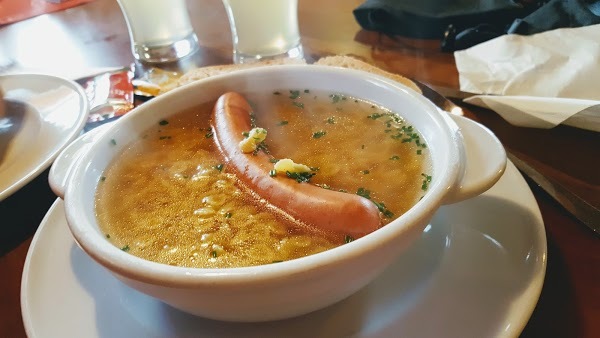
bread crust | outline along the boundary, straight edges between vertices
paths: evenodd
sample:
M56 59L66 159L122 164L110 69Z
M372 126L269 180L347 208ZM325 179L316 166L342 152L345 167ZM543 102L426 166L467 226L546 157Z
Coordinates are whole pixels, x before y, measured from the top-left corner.
M382 76L400 83L421 94L423 93L418 86L411 80L401 75L389 72L366 62L350 56L342 55L337 55L320 58L314 65L321 65L339 67L366 71L375 74Z
M228 64L202 67L190 70L175 81L162 85L160 93L164 93L178 87L200 80L214 76L228 73L239 70L274 65L296 64L307 65L305 59L276 59L247 64ZM398 74L392 73L354 57L343 55L330 56L324 57L312 64L316 65L346 68L365 71L382 76L400 83L409 88L419 93L423 93L412 80Z

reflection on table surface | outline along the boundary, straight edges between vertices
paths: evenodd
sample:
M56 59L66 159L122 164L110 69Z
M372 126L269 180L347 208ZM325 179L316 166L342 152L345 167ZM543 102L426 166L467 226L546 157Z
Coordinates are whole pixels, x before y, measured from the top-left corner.
M125 66L133 62L126 25L117 3L111 0L97 0L90 3L0 27L0 73L16 71L47 72L75 77L89 73L90 69ZM534 184L528 181L541 210L546 229L548 245L548 267L540 300L523 332L522 337L550 336L555 337L600 336L600 306L600 243L599 239ZM362 0L301 0L299 4L299 23L306 60L310 62L327 55L344 54L356 56L388 70L434 85L458 88L458 76L452 54L440 53L440 42L436 40L415 40L399 37L392 37L361 30L351 12ZM545 175L549 175L566 185L577 188L586 198L596 203L600 200L599 179L600 138L597 133L561 126L548 130L519 128L510 125L493 112L479 108L463 105L468 116L484 124L494 131L508 149L525 159ZM0 238L0 300L0 336L17 337L25 335L20 314L20 284L23 265L33 234L55 198L47 185L47 170L20 191L0 203L0 224L3 232ZM188 6L193 26L199 40L200 50L193 56L167 68L187 69L198 66L230 63L232 54L229 26L221 0L188 0Z

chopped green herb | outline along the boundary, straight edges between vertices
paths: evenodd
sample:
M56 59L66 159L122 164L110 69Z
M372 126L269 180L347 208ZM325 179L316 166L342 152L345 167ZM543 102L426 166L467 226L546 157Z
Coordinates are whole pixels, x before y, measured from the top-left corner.
M326 184L317 184L315 185L324 189L331 190L331 186L330 186Z
M344 241L346 244L351 242L355 240L354 239L353 237L349 235L345 235Z
M409 136L409 138L406 138L402 139L402 143L407 143L411 141L412 140Z
M129 245L126 245L122 247L121 250L125 252L128 252L130 249Z
M159 125L164 126L169 124L169 123L168 121L163 119L164 120L159 121Z
M388 218L392 218L394 215L385 205L383 202L377 202L373 201L373 202L381 213L382 213L384 217Z
M348 191L344 189L339 189L338 192L347 193Z
M282 94L278 91L276 91L272 93L275 95L280 95Z
M362 174L366 174L365 175L370 173L370 171L368 170L364 170L363 169Z
M111 235L110 237L110 233L109 235L108 233L104 236L108 239L110 239Z
M213 250L211 253L211 255L214 259L215 258L218 256L217 251Z
M100 179L101 182L103 182L107 179L106 178L105 176L101 176Z
M420 149L419 149L416 151L417 155L421 155L422 154L422 150Z
M309 89L305 89L304 92L305 93L310 93L310 90Z
M229 218L228 219L232 217L232 213L230 212L225 213L225 218Z
M111 139L110 142L111 145L116 145L117 144L115 139Z
M171 139L171 136L160 136L159 138L160 140Z
M420 175L424 177L421 189L425 191L426 189L427 191L430 181L431 183L432 178L433 177L424 173L423 173Z
M266 154L269 154L269 150L267 145L264 141L262 142L261 142L256 145L256 149L252 152L253 156L255 156L259 153L258 152L262 151Z
M313 138L318 139L324 136L325 134L326 136L326 131L320 131L313 133Z
M205 138L212 138L213 136L213 132L211 131L212 132L208 132L205 134Z
M361 145L361 149L365 149L365 145L363 145L365 144Z
M249 138L249 132L242 132L242 135L247 138L248 136Z
M275 177L277 175L277 171L274 169L273 169L269 171L269 175L272 177Z
M372 114L367 116L367 118L374 120L378 119L382 117L386 116L386 114L380 113L374 113Z
M358 195L365 198L370 199L371 199L370 195L370 191L362 187L359 187L356 193Z
M283 262L283 260L273 260L272 263L279 263Z
M397 155L395 155L389 158L391 160L398 160L401 158Z
M340 101L342 97L342 96L338 94L332 94L329 96L332 100L332 103L336 103Z
M311 178L316 174L312 173L305 172L301 173L294 173L287 171L286 172L286 176L290 178L295 179L298 183L309 182Z
M268 160L270 161L268 162L272 163L276 163L280 160L273 158L272 158Z
M325 121L329 124L335 124L335 120L334 117L330 117Z
M290 122L286 121L280 121L280 122L276 124L279 126L283 126L288 124Z
M223 170L224 166L223 164L217 164L215 167L215 169L221 172Z
M298 90L289 90L290 94L289 98L293 100L298 98L300 95L300 91Z
M301 109L305 108L304 107L304 104L299 102L294 102L296 101L292 102L293 105Z

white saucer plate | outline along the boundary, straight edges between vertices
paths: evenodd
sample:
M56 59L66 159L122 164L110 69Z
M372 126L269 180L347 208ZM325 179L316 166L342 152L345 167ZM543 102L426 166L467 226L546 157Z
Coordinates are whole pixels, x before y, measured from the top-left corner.
M0 164L0 202L28 183L42 172L47 169L63 148L79 135L85 124L89 110L89 103L82 88L74 82L55 76L35 74L0 75L0 87L4 91L5 99L22 102L25 106L20 127L14 136L8 141L8 145Z
M69 232L65 218L63 201L56 201L41 224L30 247L24 269L21 294L22 312L28 337L321 337L514 337L519 335L530 317L540 295L546 268L546 239L542 218L532 193L515 167L510 162L506 172L494 187L482 195L467 201L441 208L417 242L380 277L356 294L334 305L307 315L282 321L258 323L233 323L214 321L188 315L127 287L94 262L76 245Z

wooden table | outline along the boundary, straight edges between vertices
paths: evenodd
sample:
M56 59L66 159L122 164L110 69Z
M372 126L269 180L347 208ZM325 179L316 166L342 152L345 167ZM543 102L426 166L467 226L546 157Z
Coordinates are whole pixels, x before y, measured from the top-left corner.
M127 65L133 62L125 23L116 1L98 0L82 6L0 27L0 68L26 69L64 74L83 73L90 68ZM523 337L600 337L600 239L579 222L532 182L528 181L541 210L546 227L548 250L547 274L539 302L522 334ZM458 76L452 54L439 53L439 41L418 41L402 38L392 38L361 30L350 13L362 0L301 0L299 6L299 21L306 58L310 61L325 55L348 54L360 57L381 67L432 84L458 88ZM542 172L580 189L585 196L597 204L600 197L600 134L561 126L548 131L513 127L490 111L468 107L469 116L489 126L507 147L536 166ZM20 284L24 261L33 235L42 218L55 198L47 185L47 171L23 189L0 204L0 337L20 337L25 335L20 312ZM198 66L231 63L231 38L224 10L220 0L189 0L189 8L201 49L191 60Z

